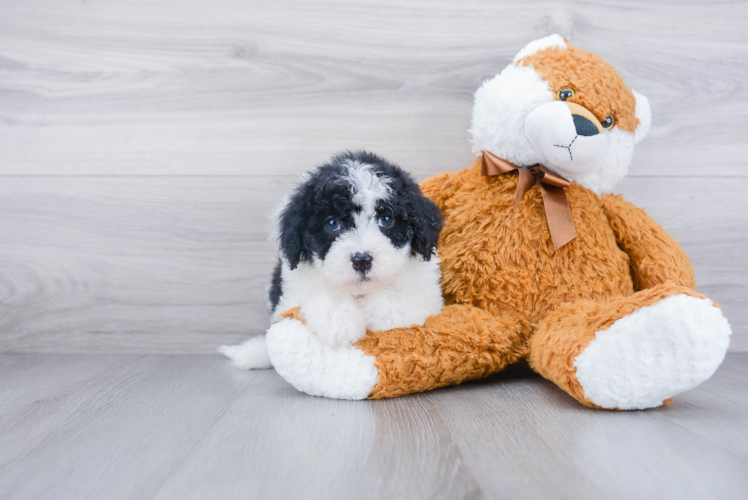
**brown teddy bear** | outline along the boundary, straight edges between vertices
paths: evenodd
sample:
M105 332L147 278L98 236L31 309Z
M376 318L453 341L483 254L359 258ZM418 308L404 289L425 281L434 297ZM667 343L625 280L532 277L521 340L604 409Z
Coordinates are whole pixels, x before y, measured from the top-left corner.
M350 348L334 349L323 346L307 329L297 311L290 311L267 332L267 350L277 371L297 388L310 394L349 399L385 398L423 391L485 377L522 360L584 405L598 408L635 409L655 407L710 378L722 361L729 345L730 327L717 305L694 290L694 273L681 246L641 209L609 193L627 172L635 143L645 137L651 121L648 100L625 85L615 69L596 55L571 46L562 36L554 35L529 43L500 74L485 82L476 93L471 132L475 152L481 154L469 169L438 175L421 183L423 192L442 209L445 221L439 248L445 306L441 313L427 319L424 326L372 332Z

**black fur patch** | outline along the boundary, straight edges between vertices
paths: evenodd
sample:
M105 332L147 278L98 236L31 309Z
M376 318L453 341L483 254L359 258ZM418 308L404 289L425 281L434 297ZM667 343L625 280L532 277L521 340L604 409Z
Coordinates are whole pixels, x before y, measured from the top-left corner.
M400 248L410 242L412 255L420 254L423 259L428 261L436 250L439 234L443 226L442 213L436 205L422 194L418 185L409 174L397 166L382 159L380 163L371 163L378 176L390 178L389 185L393 194L387 199L379 201L377 207L377 215L391 215L394 219L394 223L386 228L380 228L383 233L391 240L394 246Z
M279 259L273 271L269 292L270 311L273 315L282 295L282 265Z

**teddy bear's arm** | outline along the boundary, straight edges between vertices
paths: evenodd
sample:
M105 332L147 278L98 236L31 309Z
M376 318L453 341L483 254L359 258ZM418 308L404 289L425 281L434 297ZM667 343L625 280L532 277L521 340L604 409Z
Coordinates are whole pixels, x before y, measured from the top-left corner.
M497 316L474 306L465 304L455 304L444 307L441 313L428 317L423 326L414 325L409 328L398 328L385 331L368 331L366 336L354 345L364 353L367 359L373 359L378 372L378 381L372 388L368 399L384 399L462 383L469 380L480 379L501 371L508 365L520 360L527 352L527 341L531 327L529 321L520 315L509 312Z
M692 288L696 285L694 272L687 255L678 243L642 209L626 201L619 195L604 195L602 199L604 209L615 234L618 246L629 255L636 290L644 290L669 281L675 284Z

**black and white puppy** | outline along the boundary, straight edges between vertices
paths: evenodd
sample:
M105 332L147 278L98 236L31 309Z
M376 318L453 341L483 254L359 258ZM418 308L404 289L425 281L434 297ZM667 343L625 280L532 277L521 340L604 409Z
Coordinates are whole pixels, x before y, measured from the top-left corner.
M276 219L276 234L280 254L269 291L270 305L273 323L280 320L280 314L294 307L301 307L300 313L310 331L329 347L336 348L348 346L364 336L367 328L381 330L422 324L428 316L438 313L443 306L436 246L443 221L438 206L423 196L415 181L399 167L372 153L358 151L339 154L306 175L290 195ZM221 351L243 369L271 367L264 336L254 338L238 346L223 346Z

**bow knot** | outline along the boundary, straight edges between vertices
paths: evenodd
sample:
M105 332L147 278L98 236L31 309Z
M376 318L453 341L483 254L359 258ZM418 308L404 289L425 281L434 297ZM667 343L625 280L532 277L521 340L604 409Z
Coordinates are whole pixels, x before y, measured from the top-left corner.
M537 164L526 168L535 177L536 181L564 188L569 186L571 182L564 178L548 170L542 165Z
M515 198L515 205L509 217L511 217L525 194L531 187L537 183L542 194L548 227L556 250L560 248L577 236L570 209L564 190L571 182L539 164L528 167L520 167L506 160L499 158L487 151L482 152L481 173L485 176L496 176L514 171L519 171L519 178Z

